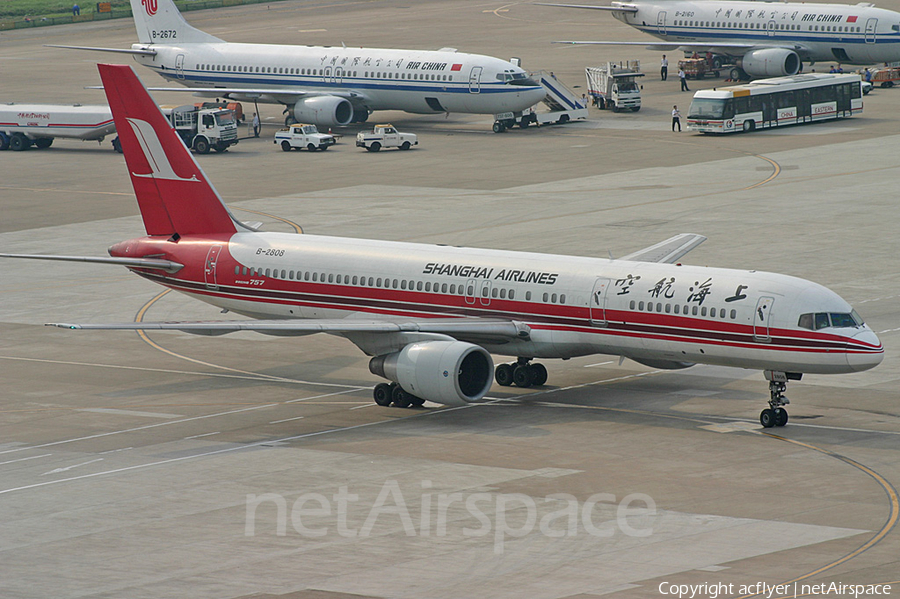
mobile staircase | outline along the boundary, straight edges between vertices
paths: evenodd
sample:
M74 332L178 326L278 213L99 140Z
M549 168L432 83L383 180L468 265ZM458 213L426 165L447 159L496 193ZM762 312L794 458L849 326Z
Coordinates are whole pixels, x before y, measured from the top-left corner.
M530 76L546 90L546 95L543 100L534 106L519 113L508 112L495 115L495 121L493 125L493 132L502 132L517 125L523 129L531 125L563 124L576 119L582 120L588 118L588 109L585 101L569 89L550 72L542 71L532 72Z

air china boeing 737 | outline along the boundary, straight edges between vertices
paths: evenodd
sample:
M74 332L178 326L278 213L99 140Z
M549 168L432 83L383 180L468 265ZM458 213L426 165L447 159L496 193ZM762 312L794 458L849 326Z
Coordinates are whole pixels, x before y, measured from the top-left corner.
M366 121L370 113L377 110L401 110L412 113L431 114L456 112L482 114L517 113L536 104L546 96L546 91L521 68L507 61L483 55L459 53L450 48L437 51L230 43L192 27L185 21L172 0L130 0L139 41L129 49L53 46L133 54L137 61L166 79L184 86L168 91L192 91L196 95L285 105L286 122L307 122L326 127Z
M805 373L835 374L867 370L881 363L884 349L876 336L845 300L821 285L781 274L682 265L673 263L706 238L684 234L618 260L256 231L236 220L129 66L99 65L147 235L112 245L109 257L1 255L11 257L85 261L123 265L141 277L254 320L170 323L56 324L62 328L172 330L215 336L241 330L288 337L324 332L345 337L370 356L370 371L393 382L377 384L373 396L379 405L417 406L427 400L447 405L462 405L482 399L493 384L527 386L545 384L548 371L533 358L567 358L592 354L620 355L656 368L677 369L700 363L764 370L770 383L770 403L759 418L765 428L787 423L785 386ZM491 352L517 358L494 369Z
M655 50L710 53L733 58L750 77L771 77L797 74L802 62L833 61L845 64L861 65L900 61L900 13L874 7L871 3L862 2L856 5L813 3L712 0L695 1L675 0L651 1L613 2L608 6L538 3L547 6L609 11L618 20L662 40L662 42L568 41L558 43L585 44L639 45Z

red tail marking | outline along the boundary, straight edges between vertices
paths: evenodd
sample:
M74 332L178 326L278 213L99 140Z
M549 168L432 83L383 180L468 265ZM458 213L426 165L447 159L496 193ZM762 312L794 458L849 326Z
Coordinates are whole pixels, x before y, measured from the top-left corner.
M98 66L144 223L148 235L180 235L224 233L236 232L234 221L218 194L183 143L153 100L130 66L100 64Z

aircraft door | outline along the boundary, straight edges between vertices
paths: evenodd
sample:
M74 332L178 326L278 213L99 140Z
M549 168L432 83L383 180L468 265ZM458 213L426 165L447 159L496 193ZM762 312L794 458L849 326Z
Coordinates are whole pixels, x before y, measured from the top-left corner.
M184 58L185 58L184 54L177 54L175 64L176 77L180 79L184 79L184 73L183 69L184 63Z
M475 298L476 290L476 279L469 279L466 283L465 296L465 300L467 304L475 304L476 300Z
M218 289L216 277L216 270L217 260L222 248L222 245L213 245L209 249L204 268L205 282L207 289L216 290Z
M776 23L774 20L770 20L767 24L767 35L772 38L775 34Z
M608 278L597 278L594 283L590 300L590 319L593 326L603 327L607 326L606 308L607 292L611 282Z
M867 20L865 30L865 43L870 44L874 44L876 40L877 18L871 18Z
M323 82L329 82L332 78L332 67L326 67L323 71Z
M666 34L666 11L660 11L658 14L658 22L657 20L658 33L664 35Z
M775 299L771 297L760 297L757 304L754 316L754 340L761 342L770 342L771 340L769 325L771 311Z
M480 287L479 298L481 306L489 306L491 301L492 284L491 280L487 279L481 282Z
M483 67L477 66L472 68L469 79L469 93L476 94L480 93L480 83Z

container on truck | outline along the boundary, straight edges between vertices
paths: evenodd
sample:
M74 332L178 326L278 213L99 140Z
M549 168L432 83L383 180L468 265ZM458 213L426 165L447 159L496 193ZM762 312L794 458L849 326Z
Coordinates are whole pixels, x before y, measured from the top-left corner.
M205 109L190 105L174 107L162 107L163 113L167 116L176 132L182 139L187 147L201 154L207 154L212 149L218 152L225 152L229 147L238 143L238 130L233 111L229 109L214 108Z
M639 111L641 107L641 89L636 79L645 75L639 70L639 62L631 61L625 65L619 65L609 62L604 66L585 68L589 96L594 105L601 109L610 108L616 112L623 110Z

